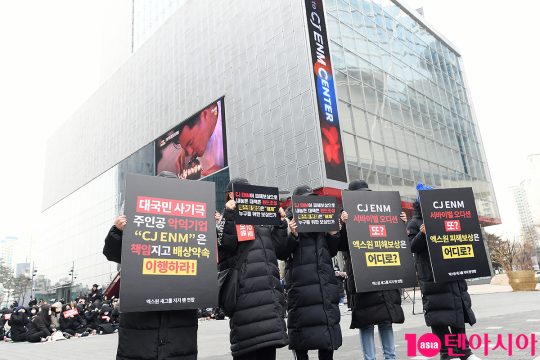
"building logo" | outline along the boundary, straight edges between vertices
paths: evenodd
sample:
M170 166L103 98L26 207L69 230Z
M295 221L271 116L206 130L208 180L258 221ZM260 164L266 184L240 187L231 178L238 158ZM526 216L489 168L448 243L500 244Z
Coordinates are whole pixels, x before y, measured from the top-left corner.
M345 182L347 181L346 171L337 106L337 101L335 91L326 30L322 0L305 0L310 44L314 75L319 117L321 131L326 173L327 178L334 180Z

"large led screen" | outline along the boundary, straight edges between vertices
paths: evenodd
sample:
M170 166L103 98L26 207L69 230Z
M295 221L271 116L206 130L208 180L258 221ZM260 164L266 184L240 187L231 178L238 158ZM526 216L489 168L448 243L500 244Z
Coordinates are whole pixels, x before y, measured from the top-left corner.
M227 166L226 137L224 111L224 99L221 98L182 122L155 140L156 174L165 171L173 172L183 179L197 180L217 172Z

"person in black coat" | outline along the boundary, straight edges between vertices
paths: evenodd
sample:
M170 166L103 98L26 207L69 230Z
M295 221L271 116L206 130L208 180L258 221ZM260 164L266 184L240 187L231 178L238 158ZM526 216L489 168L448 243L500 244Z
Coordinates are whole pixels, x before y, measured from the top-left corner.
M112 323L112 307L104 303L100 310L98 320L98 333L101 335L106 334L110 334L114 332L118 329L118 326Z
M90 292L87 297L88 297L89 302L93 303L97 301L102 302L103 300L103 296L101 288L100 290L98 284L93 284L92 288Z
M0 319L0 334L2 338L8 335L5 331L4 325L8 322L8 317L12 315L13 310L5 307L5 308L2 309Z
M141 312L122 313L120 317L118 346L116 360L144 360L148 359L163 360L197 360L197 335L198 325L197 310L182 310L180 311L163 311ZM103 253L109 261L121 263L122 236L124 227L127 221L126 217L122 215L117 218L106 238ZM179 179L174 173L163 171L157 176Z
M31 321L36 317L39 312L39 308L36 304L29 309L28 316L30 321Z
M33 343L49 341L51 336L57 330L51 324L53 314L50 305L43 305L39 312L29 324L28 327L27 337L27 341Z
M62 312L59 318L59 326L61 331L70 335L71 336L77 336L79 337L89 335L86 331L86 322L79 313L66 317L65 312L72 309L69 304L62 305Z
M374 339L374 326L377 324L383 349L385 359L396 359L394 335L392 325L394 323L404 323L405 319L403 310L401 306L401 295L399 289L364 292L357 292L350 257L350 252L346 224L349 215L343 210L340 220L344 223L341 232L340 250L344 253L345 270L348 276L347 282L347 286L350 290L351 311L352 312L350 329L360 329L360 336L365 360L374 360L376 357L376 349ZM354 180L348 185L348 190L355 191L371 191L364 180ZM405 213L401 213L401 219L405 222L407 221Z
M465 349L448 348L445 344L445 334L465 334L465 323L472 325L476 323L475 315L472 309L472 304L466 281L462 280L435 283L426 240L425 228L419 202L415 202L413 206L414 214L407 227L407 233L411 246L411 250L414 254L416 270L421 290L426 325L431 327L433 333L438 336L442 344L440 356L441 360L457 358L451 354L462 354L459 358L471 360L478 359L472 352L466 340Z
M284 211L280 209L282 221L280 226L254 226L254 233L255 239L248 241L239 241L234 216L235 204L233 191L233 183L248 184L247 179L235 178L230 181L226 188L226 205L222 217L217 224L219 261L218 268L221 271L235 267L239 258L244 251L248 251L247 256L240 270L239 283L239 291L235 311L230 320L230 333L231 351L234 359L256 360L275 359L276 355L276 349L288 345L288 340L284 318L285 308L285 299L281 287L276 252L286 245L287 233L287 223L284 219L285 215Z
M99 312L99 308L98 306L94 304L89 304L84 311L84 320L86 323L86 327L91 330L94 334L97 332L99 324L98 323Z
M278 259L287 261L286 268L286 282L288 290L288 326L290 343L289 348L295 352L296 358L300 360L308 359L308 350L318 350L319 359L333 359L333 352L342 345L342 337L340 325L339 294L339 286L334 271L332 259L337 253L340 239L339 232L325 233L296 233L296 222L293 218L289 223L290 232L285 252L278 253ZM300 195L304 196L313 195L313 190L308 186L303 185L296 188L292 195Z
M334 270L336 278L338 285L339 300L339 304L342 305L345 303L346 294L345 293L345 288L344 284L347 276L345 272L342 272L339 268L339 266L335 265Z
M113 302L111 316L111 320L112 324L117 325L119 325L120 314L119 310L119 306L118 299L114 299Z
M29 325L30 321L27 314L26 310L22 307L17 307L13 312L9 320L8 319L8 324L10 327L10 336L12 341L17 342L22 342L27 340L27 333L28 331L27 326Z

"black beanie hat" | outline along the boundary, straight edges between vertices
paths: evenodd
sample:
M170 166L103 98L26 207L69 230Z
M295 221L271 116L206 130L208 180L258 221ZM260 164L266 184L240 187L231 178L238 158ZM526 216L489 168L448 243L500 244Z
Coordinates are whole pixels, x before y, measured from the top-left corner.
M244 184L249 185L249 183L247 179L238 177L230 180L225 189L225 192L232 192L233 190L233 185L236 184Z
M364 191L371 191L371 189L369 189L367 182L363 180L355 180L350 183L349 182L348 190L357 191L355 190Z
M293 195L297 196L316 195L311 187L307 185L300 185L294 190Z

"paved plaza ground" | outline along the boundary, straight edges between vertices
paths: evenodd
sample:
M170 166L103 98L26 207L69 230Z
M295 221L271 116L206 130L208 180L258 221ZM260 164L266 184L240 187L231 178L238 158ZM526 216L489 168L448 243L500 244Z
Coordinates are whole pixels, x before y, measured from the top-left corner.
M510 292L504 287L497 287L482 285L474 285L470 290L478 323L472 328L467 329L469 333L490 334L490 339L496 339L498 334L535 333L540 340L540 291L532 292ZM0 343L0 359L13 360L89 360L114 359L118 336L114 334L42 344L16 343ZM200 321L199 326L199 359L212 360L231 359L229 352L229 334L228 321ZM412 315L412 300L406 299L403 306L406 314L406 324L394 325L398 359L407 359L405 352L406 346L404 337L405 333L424 334L428 329L424 323L423 315ZM344 309L341 321L343 333L343 345L335 354L335 359L362 359L358 331L349 329L350 314ZM505 351L494 350L486 357L482 354L477 354L484 359L493 359L540 360L540 353L534 357L527 352L515 351L511 359ZM278 360L293 359L291 352L286 349L279 349ZM415 311L421 311L421 303L416 303ZM382 359L381 351L379 346L378 351L378 359ZM426 359L419 356L412 359ZM540 344L536 351L540 352Z

